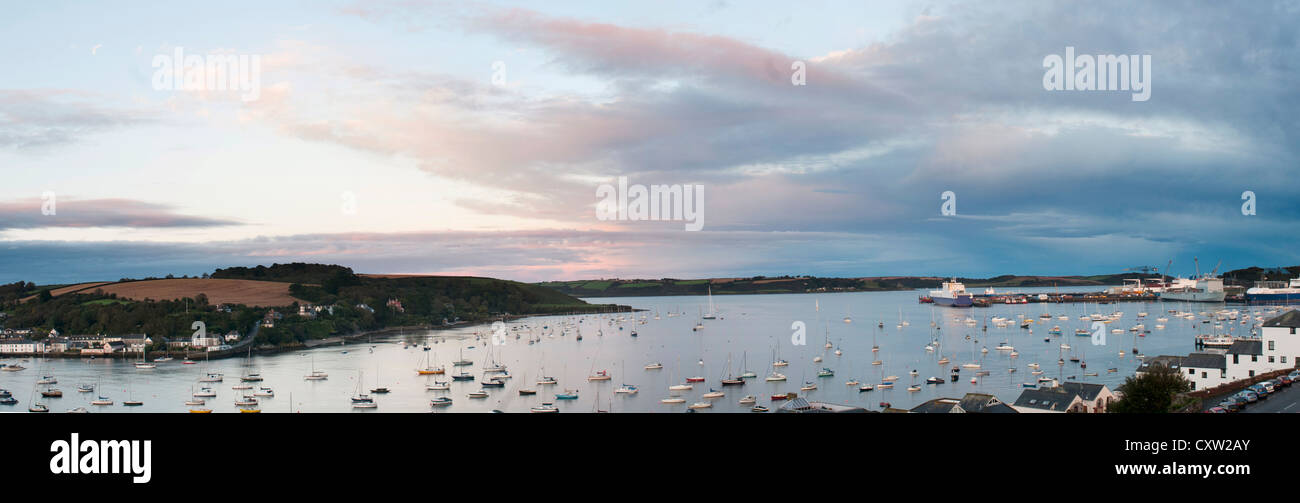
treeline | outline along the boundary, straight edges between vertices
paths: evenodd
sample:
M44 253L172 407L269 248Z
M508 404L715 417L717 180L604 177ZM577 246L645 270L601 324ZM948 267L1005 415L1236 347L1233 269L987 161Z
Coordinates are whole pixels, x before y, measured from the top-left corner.
M2 308L7 317L2 321L6 327L39 329L38 338L50 329L55 329L64 335L123 335L144 333L153 336L189 338L194 330L190 327L194 321L203 321L209 334L222 334L234 331L245 333L262 317L267 309L251 308L243 305L231 306L230 312L220 311L201 294L194 299L137 302L118 298L113 294L106 295L97 289L94 293L67 294L52 298L41 296L27 302L7 301Z
M350 268L337 265L298 263L280 264L276 263L269 267L261 265L254 267L233 267L222 269L216 269L210 276L216 279L237 279L296 283L318 285L324 285L327 281L342 282L350 284L357 284L357 277Z

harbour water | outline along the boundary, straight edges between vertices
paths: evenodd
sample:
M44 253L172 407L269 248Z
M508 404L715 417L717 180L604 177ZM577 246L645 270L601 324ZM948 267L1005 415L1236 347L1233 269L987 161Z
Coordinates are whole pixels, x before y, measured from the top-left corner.
M562 412L684 412L691 403L708 402L713 405L698 412L749 412L750 406L737 403L744 395L755 395L758 405L779 406L770 395L794 392L813 400L878 409L883 401L904 409L936 397L959 397L969 392L989 393L1012 403L1026 384L1045 377L1118 386L1141 364L1134 351L1149 356L1192 353L1197 334L1248 335L1255 321L1229 320L1217 322L1198 313L1236 308L1243 313L1265 312L1266 308L1218 304L1139 302L1108 304L1039 304L997 305L987 308L952 308L917 303L918 291L817 294L714 296L718 319L700 320L709 303L706 297L639 297L588 299L632 306L645 311L605 315L536 317L509 322L497 346L487 325L400 335L312 349L185 365L179 360L158 363L156 369L136 369L129 359L28 359L19 372L0 372L0 387L9 390L19 403L0 406L0 411L25 411L33 400L47 404L53 413L83 406L91 412L185 412L193 391L207 385L218 394L203 405L216 413L239 412L234 400L263 386L274 389L274 397L258 397L261 412L524 412L544 402L554 403ZM487 388L488 398L470 399L468 393L480 390L488 347L494 360L508 366L511 377L503 388ZM1093 327L1081 315L1124 313L1105 327L1106 344L1094 346L1092 336L1075 336L1075 330ZM350 396L382 385L390 393L375 395L376 409L353 409ZM664 404L671 386L696 375L706 379L679 393L684 403ZM63 398L40 398L37 382L44 375L54 376ZM720 386L729 362L732 375L749 370L758 375L741 386ZM231 389L249 368L265 378L250 390ZM876 385L889 376L899 376L894 388L862 392L848 380ZM451 381L462 351L474 381ZM418 376L426 354L449 374ZM776 370L788 377L784 382L765 382L777 357L790 363ZM1022 288L1025 293L1095 291L1097 288ZM198 379L209 372L224 373L223 383L200 383ZM950 368L974 362L980 369L963 368L956 383L950 379ZM453 399L451 406L432 408L429 400L440 395ZM1169 315L1168 310L1198 312L1193 321ZM450 391L425 390L434 381L450 381ZM606 369L613 379L589 382L587 376ZM793 344L798 322L802 322L806 344ZM637 394L615 394L622 383L638 386ZM329 374L325 380L304 380L313 368ZM89 404L99 394L115 401L110 407ZM578 399L556 400L556 393L577 389ZM986 320L1001 316L1013 322L1001 329ZM542 374L557 378L556 385L535 384ZM711 388L726 393L721 399L701 398ZM96 384L96 392L77 392L77 384ZM138 408L121 405L127 398L144 401ZM537 389L537 396L519 396L519 388ZM1014 347L1019 356L995 348L1003 343ZM661 370L644 370L648 362L662 362ZM1038 363L1043 375L1031 375L1030 363ZM816 383L816 391L800 391L804 382ZM1019 327L1021 317L1034 320L1028 329ZM943 378L944 384L925 384L928 377ZM1141 322L1150 333L1128 330ZM834 376L817 377L822 368L833 370ZM1158 316L1168 318L1163 329L1156 329ZM1048 334L1053 325L1061 327L1061 335ZM1074 355L1088 367L1069 361ZM925 348L938 340L934 352ZM915 382L920 391L906 390Z

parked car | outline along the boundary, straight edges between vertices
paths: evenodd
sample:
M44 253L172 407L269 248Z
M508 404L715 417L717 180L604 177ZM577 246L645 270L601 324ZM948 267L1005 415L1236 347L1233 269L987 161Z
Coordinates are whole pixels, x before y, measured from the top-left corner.
M1277 388L1272 381L1264 381L1256 384L1262 386L1266 389L1269 394L1276 393Z
M1238 409L1244 409L1249 403L1245 397L1240 395L1241 394L1238 394L1227 397L1224 401L1232 402L1236 404Z
M1205 412L1208 413L1227 413L1228 411L1222 407L1215 406Z
M1285 375L1278 377L1274 379L1275 382L1284 387L1289 387L1292 383L1293 380L1289 377Z
M1300 370L1296 370L1298 371L1292 371L1292 372L1288 374L1288 376L1293 382L1297 380L1300 380Z
M1266 399L1269 394L1269 389L1261 384L1257 383L1252 385L1246 389L1257 394L1259 399Z
M1237 412L1241 410L1242 406L1237 400L1229 398L1219 403L1216 408L1222 408L1229 412Z
M1244 399L1249 403L1253 403L1257 402L1259 398L1258 394L1253 391L1249 390L1244 390L1235 395Z

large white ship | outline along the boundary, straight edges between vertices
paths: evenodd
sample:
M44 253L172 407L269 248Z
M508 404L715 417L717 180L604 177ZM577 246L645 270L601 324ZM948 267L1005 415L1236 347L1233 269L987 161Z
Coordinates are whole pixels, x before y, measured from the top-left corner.
M935 290L930 292L930 298L938 305L958 307L968 307L972 306L973 295L965 291L965 286L954 278L949 282L943 282L941 290Z
M1205 302L1223 302L1226 296L1222 278L1207 274L1196 278L1175 278L1170 286L1164 288L1160 295L1162 299L1174 301Z
M1274 303L1283 304L1300 302L1300 278L1291 279L1288 283L1269 281L1258 282L1256 286L1246 290L1245 297L1248 303Z

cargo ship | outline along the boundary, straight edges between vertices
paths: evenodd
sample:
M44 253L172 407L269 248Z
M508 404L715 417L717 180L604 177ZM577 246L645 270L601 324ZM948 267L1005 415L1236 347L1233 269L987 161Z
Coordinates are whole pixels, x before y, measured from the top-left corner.
M1193 279L1177 278L1173 280L1172 284L1164 288L1159 294L1162 299L1173 301L1204 302L1224 302L1226 295L1222 278L1206 275Z
M942 289L931 291L929 296L936 305L956 307L971 307L973 303L973 295L965 291L964 285L953 278L952 281L942 283Z
M1284 283L1280 281L1265 281L1257 282L1256 286L1245 291L1245 298L1248 303L1269 304L1277 304L1300 303L1300 277Z

